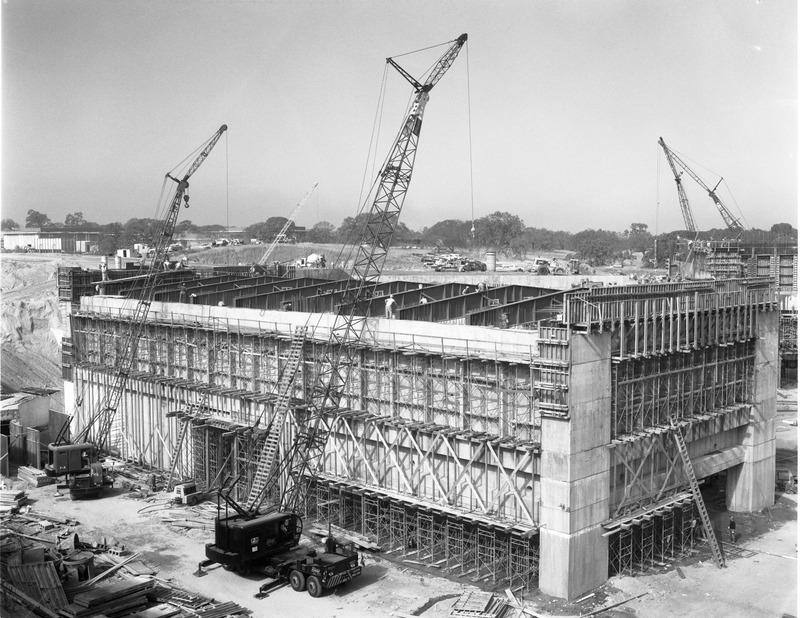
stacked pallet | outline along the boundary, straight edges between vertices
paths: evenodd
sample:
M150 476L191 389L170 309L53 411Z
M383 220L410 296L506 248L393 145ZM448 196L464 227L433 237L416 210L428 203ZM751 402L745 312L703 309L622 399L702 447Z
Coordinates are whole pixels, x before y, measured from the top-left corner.
M27 499L26 493L21 490L0 490L0 511L8 511L17 508L25 503Z
M121 581L97 585L90 590L75 595L73 602L65 610L61 610L60 615L69 618L86 618L102 614L110 618L122 616L146 607L148 603L148 593L153 587L153 580L142 578L131 578Z
M50 477L42 470L27 466L20 466L18 469L18 478L24 481L34 487L39 487L57 482L54 477Z

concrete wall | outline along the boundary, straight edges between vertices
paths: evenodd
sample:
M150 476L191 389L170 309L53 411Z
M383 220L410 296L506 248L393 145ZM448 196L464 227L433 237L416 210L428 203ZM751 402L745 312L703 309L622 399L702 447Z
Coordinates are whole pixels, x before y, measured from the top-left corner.
M774 503L775 471L775 428L777 391L779 370L778 337L779 311L763 311L757 315L756 332L753 401L750 422L743 433L741 444L744 448L744 463L730 468L727 475L727 505L729 510L741 512L757 511Z
M478 357L485 353L493 357L528 357L538 355L538 333L530 330L507 330L484 327L397 320L382 318L368 318L360 343L378 347L427 349L435 353L470 353ZM148 315L148 321L160 320L179 323L183 320L212 326L216 329L249 329L282 331L288 334L297 326L309 326L309 338L327 341L336 316L332 314L313 314L304 312L265 310L159 302L153 302ZM120 297L102 296L81 297L81 310L90 312L131 315L135 309L135 304Z
M571 362L569 381L569 420L542 418L542 491L540 513L540 561L539 580L541 592L563 598L572 599L603 583L607 579L608 546L600 525L609 515L609 455L611 395L610 333L600 334L572 334L569 343Z

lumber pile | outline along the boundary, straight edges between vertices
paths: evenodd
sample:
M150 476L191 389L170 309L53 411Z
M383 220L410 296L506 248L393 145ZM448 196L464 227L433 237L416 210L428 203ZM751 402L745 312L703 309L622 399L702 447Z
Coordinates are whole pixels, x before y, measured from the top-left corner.
M452 607L450 613L450 617L489 618L498 618L504 614L508 606L504 599L496 596L490 592L467 591L456 601Z
M18 478L24 481L28 484L34 487L39 487L55 483L57 478L47 476L47 474L42 470L27 466L20 466L18 469Z
M110 583L99 584L87 591L76 594L72 603L59 614L67 618L86 618L102 614L111 618L124 615L140 609L144 609L148 603L148 593L153 587L153 580L142 578L132 578Z
M224 618L230 616L241 616L253 614L251 611L233 602L218 602L210 605L199 610L195 610L197 618Z
M9 511L25 504L27 496L24 490L0 490L0 511Z
M169 618L181 614L182 610L176 607L174 607L168 604L160 604L158 605L129 615L125 618Z

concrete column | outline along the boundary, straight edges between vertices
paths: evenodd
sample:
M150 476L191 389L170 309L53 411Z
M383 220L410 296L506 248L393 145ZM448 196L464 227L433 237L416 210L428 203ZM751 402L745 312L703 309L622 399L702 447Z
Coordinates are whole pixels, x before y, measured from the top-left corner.
M729 469L727 475L727 508L736 512L752 512L774 504L776 442L775 437L776 401L780 362L778 352L778 335L779 315L778 311L765 311L756 314L756 331L753 397L749 424L741 430L741 444L745 449L744 463Z
M610 442L611 379L611 333L598 334L573 334L569 342L571 356L568 394L569 420L543 417L542 427L539 588L546 594L572 600L607 580L608 546L600 524L609 516L609 475L610 455L606 445Z

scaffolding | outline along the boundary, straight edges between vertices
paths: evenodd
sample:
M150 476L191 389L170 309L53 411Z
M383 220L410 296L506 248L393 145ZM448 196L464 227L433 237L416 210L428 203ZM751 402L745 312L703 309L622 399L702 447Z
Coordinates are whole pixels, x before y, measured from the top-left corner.
M618 574L633 575L645 573L655 568L663 567L677 559L688 556L694 548L696 530L692 523L696 517L691 496L684 496L672 503L617 523L604 535L608 537L609 557L609 576Z
M356 486L322 479L311 482L306 495L312 497L306 503L305 517L318 523L321 528L327 528L328 524L349 530L362 535L379 546L385 553L402 562L439 569L446 575L463 578L476 583L510 586L514 589L530 590L535 587L538 575L538 536L533 528L501 526L488 520L481 521L466 514L459 516L378 492L366 491Z

